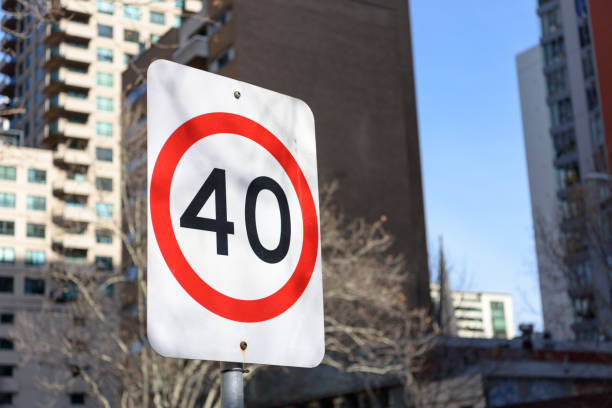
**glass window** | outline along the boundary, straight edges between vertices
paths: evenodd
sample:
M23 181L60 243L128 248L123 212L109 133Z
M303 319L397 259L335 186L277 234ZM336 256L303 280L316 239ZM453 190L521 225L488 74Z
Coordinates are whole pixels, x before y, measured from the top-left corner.
M36 56L41 58L43 50L43 45L41 44L37 44L36 49Z
M0 324L12 324L14 321L14 314L12 313L1 313L0 316Z
M140 8L132 5L124 5L123 8L123 13L125 18L135 20L139 20L140 18Z
M112 257L102 256L97 256L96 255L95 260L96 269L101 271L105 271L112 270L113 268L113 262Z
M45 236L45 225L43 224L27 223L26 230L26 237L44 238Z
M582 61L583 75L585 79L587 79L595 75L595 69L592 56L590 52L591 51L584 53L582 57Z
M159 40L160 36L159 34L150 34L150 40L152 44L156 43Z
M65 68L68 70L68 71L77 73L86 74L88 71L87 67L79 67L69 66Z
M96 106L98 110L103 111L113 111L113 102L112 98L104 97L96 97Z
M97 60L103 62L113 62L113 50L111 49L103 48L99 47L98 49L97 47Z
M33 266L37 266L44 265L46 256L45 255L45 251L43 250L26 250L25 260L25 264L28 265Z
M591 44L591 40L590 36L589 25L585 22L578 27L578 32L579 36L580 44L581 47L585 47Z
M567 71L566 67L562 67L558 69L548 73L546 76L548 95L551 96L561 92L564 92L568 90L568 86Z
M176 28L180 27L182 23L182 18L179 16L174 16L173 26Z
M83 393L70 393L70 403L73 405L85 405L85 394Z
M1 276L0 279L0 292L3 293L12 293L14 289L14 281L13 277Z
M14 222L12 221L0 221L0 235L14 235Z
M29 91L31 87L31 77L27 76L29 77L26 77L25 86L25 91Z
M0 365L0 377L12 377L13 375L13 367L14 366L10 365L2 364L4 365Z
M46 210L46 198L43 196L37 196L29 195L26 197L27 201L27 209L29 210L33 210L42 211Z
M87 98L87 94L86 92L76 91L69 91L65 93L67 94L67 96L80 99L85 99Z
M84 199L82 199L74 197L69 197L65 199L65 206L69 208L84 208L86 203Z
M65 262L73 264L84 264L86 260L87 252L87 250L81 249L71 249L71 250L65 252L64 260Z
M0 165L0 179L13 181L16 180L16 167L12 166L4 166Z
M543 49L546 66L552 64L559 62L565 58L564 42L563 37L558 38L543 45Z
M13 350L14 348L14 343L10 339L4 338L0 338L0 349L9 350ZM11 395L12 398L12 394L7 394L10 395Z
M180 9L184 8L184 0L175 0L175 7L178 8L182 8Z
M493 334L495 338L507 338L506 327L506 323L505 319L504 306L503 302L495 301L490 302L492 323L493 330Z
M541 28L543 36L547 36L561 29L562 27L562 20L559 6L557 6L541 14Z
M107 14L113 14L114 10L114 6L112 0L97 0L97 8L99 12Z
M100 37L109 38L113 38L113 27L107 25L99 24L97 25L98 35Z
M160 24L165 24L165 14L163 13L151 11L150 14L150 21L151 23Z
M97 83L98 85L112 87L113 85L113 75L110 73L101 72L97 72Z
M110 218L112 217L113 209L113 205L109 203L96 203L96 213L99 218Z
M113 182L112 178L98 177L96 177L96 186L98 190L105 191L112 191L113 189Z
M15 205L16 197L15 193L0 192L0 207L9 208L15 208Z
M15 262L15 253L14 248L0 248L0 263L3 264L14 264Z
M96 238L96 242L98 243L111 244L113 240L112 233L112 231L107 229L99 229L95 231Z
M124 29L124 39L125 41L138 43L139 41L139 32L134 30Z
M33 183L41 184L45 184L46 182L46 171L37 169L30 168L29 170L28 168L28 182Z
M45 291L45 283L44 279L24 278L24 293L34 295L44 295Z
M113 137L113 124L110 122L97 121L96 124L96 134L99 136Z
M134 57L134 55L127 53L125 53L124 56L124 63L127 67Z
M97 160L106 161L112 162L112 149L110 148L106 148L96 147L96 158Z

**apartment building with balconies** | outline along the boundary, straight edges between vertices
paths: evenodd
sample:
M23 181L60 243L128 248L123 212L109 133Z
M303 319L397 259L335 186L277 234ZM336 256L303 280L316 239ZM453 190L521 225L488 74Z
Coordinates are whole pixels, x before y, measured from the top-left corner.
M604 0L537 0L537 10L541 23L541 35L538 48L522 54L517 58L532 201L536 243L545 329L558 339L570 337L578 341L593 342L612 339L612 248L610 244L612 233L610 191L612 164L612 59L611 55L612 33L609 22L612 17L612 3ZM534 56L535 51L541 53L540 59ZM547 138L548 146L542 145Z
M153 47L162 35L202 8L202 0L174 0L119 2L111 0L30 2L2 0L1 41L3 55L0 59L0 115L23 136L20 143L26 146L13 149L0 148L0 161L16 171L17 180L0 180L0 199L15 200L16 209L0 208L0 213L14 214L4 226L15 235L0 235L4 255L17 261L3 266L8 274L14 274L12 286L16 294L33 287L38 296L22 296L26 300L63 295L37 280L51 268L66 268L78 265L114 270L121 268L122 246L116 229L121 227L121 133L120 129L122 72L143 50ZM31 378L25 375L10 390L12 396L2 394L4 383L0 380L0 404L11 401L16 406L36 406L32 402L41 396ZM30 167L46 172L44 185L26 182ZM65 396L60 406L88 402L86 396ZM31 202L32 206L44 206L44 211L27 210L15 212ZM46 266L39 268L23 266L29 258ZM0 377L2 373L2 327L0 323ZM25 233L39 233L44 224L44 239L31 237ZM16 311L27 304L19 300L11 309ZM17 362L16 351L10 351L13 361ZM1 196L6 185L6 197Z

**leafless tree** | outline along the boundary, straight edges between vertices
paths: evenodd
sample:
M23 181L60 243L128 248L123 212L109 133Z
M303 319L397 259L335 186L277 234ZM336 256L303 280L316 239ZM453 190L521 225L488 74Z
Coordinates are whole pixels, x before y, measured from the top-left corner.
M612 276L612 213L610 209L610 180L606 175L592 174L584 177L581 183L567 181L568 185L563 191L563 198L560 202L558 214L542 214L535 219L534 228L539 247L540 265L541 282L549 286L543 287L543 292L565 291L559 295L566 298L569 291L574 292L570 301L575 324L597 320L598 333L591 333L592 341L612 338L612 310L607 280ZM551 326L557 324L552 313L546 323ZM577 340L588 340L583 338L579 334Z
M219 379L217 362L163 358L152 350L146 339L146 236L146 200L134 198L134 192L124 183L124 225L113 232L123 240L129 273L100 271L99 265L52 265L49 272L53 282L51 297L39 313L24 313L18 317L14 336L25 362L31 362L53 369L58 375L42 378L41 385L47 390L61 395L78 390L85 391L103 406L212 407L219 405ZM324 264L324 280L326 352L324 362L342 371L376 374L393 374L404 379L411 390L417 385L420 359L428 349L434 334L427 311L409 309L402 289L407 275L402 257L390 254L392 238L383 228L385 217L371 224L361 219L348 219L334 208L332 196L337 184L322 189L321 204L322 253ZM245 380L265 367L253 366Z

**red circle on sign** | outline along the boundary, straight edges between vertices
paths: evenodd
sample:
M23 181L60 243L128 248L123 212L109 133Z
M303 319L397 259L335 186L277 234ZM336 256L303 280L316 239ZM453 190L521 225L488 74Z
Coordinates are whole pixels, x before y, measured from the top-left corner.
M283 313L297 301L307 287L314 269L318 251L318 224L315 204L306 179L296 160L278 138L261 125L245 117L228 113L209 113L192 118L179 127L168 139L163 146L155 163L151 179L150 194L151 219L156 240L168 268L185 291L196 301L211 312L228 319L241 322L259 322L271 319ZM180 248L172 227L170 212L170 189L175 170L181 158L192 145L208 136L222 133L229 133L245 137L255 142L267 150L280 164L288 176L296 192L302 213L303 229L302 249L295 269L288 281L276 292L266 297L253 300L238 299L223 294L213 288L200 278L187 261Z

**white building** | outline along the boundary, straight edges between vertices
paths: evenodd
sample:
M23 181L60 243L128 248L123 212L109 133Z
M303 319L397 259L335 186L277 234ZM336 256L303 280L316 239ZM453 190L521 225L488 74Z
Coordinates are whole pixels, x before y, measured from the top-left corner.
M462 337L481 338L505 338L510 339L515 336L515 331L513 305L511 294L479 292L459 291L452 291L453 304L457 323L458 336ZM432 301L436 306L439 302L439 285L435 283L430 283L430 294Z

